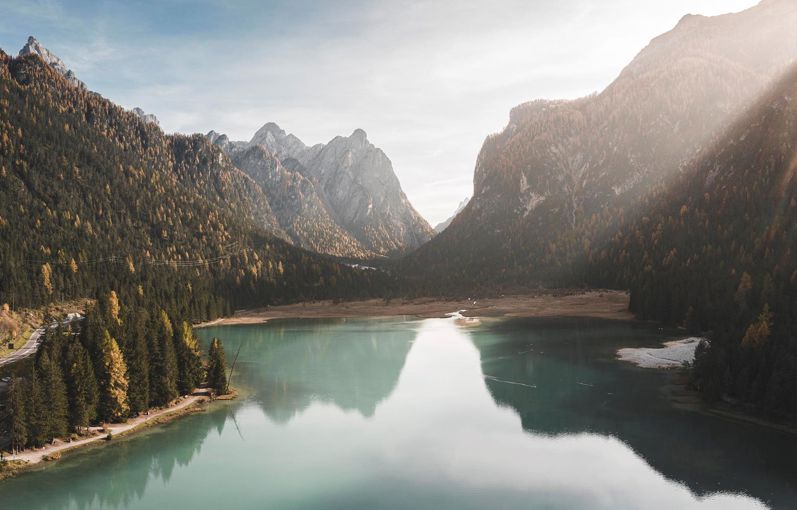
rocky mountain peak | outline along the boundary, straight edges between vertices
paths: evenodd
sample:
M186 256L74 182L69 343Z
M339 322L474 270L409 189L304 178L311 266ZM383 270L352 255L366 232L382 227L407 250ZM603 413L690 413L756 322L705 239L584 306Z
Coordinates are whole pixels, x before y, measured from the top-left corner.
M26 43L20 51L18 56L23 57L29 55L36 55L57 72L66 78L72 84L80 88L85 88L85 84L78 79L72 70L70 70L60 58L45 47L33 36L29 36Z
M309 249L339 256L387 255L401 253L416 248L432 237L433 231L426 221L413 209L402 190L389 159L382 151L370 143L364 130L356 128L349 137L337 136L328 143L309 147L293 134L288 134L274 122L265 123L248 142L231 142L224 136L211 130L206 137L230 155L236 164L260 184L269 196L280 222L298 244Z
M145 111L138 107L135 107L130 111L147 123L150 123L159 126L159 120L155 115L151 114L147 114Z
M275 138L282 138L286 136L286 133L280 126L273 122L269 122L264 125L257 131L253 137L253 140L260 137L264 137L270 135Z
M291 158L301 159L301 156L307 148L306 146L299 138L292 134L288 134L279 126L274 122L267 123L256 132L249 143L252 145L260 145L266 148L280 159Z
M470 198L465 198L458 206L452 215L444 221L435 226L434 229L437 234L441 233L444 230L449 226L456 217L458 215L463 211L470 201Z

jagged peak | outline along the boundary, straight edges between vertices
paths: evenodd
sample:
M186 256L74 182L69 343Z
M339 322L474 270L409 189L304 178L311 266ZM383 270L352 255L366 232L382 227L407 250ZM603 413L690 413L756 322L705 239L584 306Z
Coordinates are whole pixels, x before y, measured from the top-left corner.
M367 141L367 133L362 129L358 128L353 131L353 132L350 138L356 140Z
M252 138L252 143L255 143L256 140L263 138L269 135L269 134L276 139L286 137L286 132L277 124L273 122L269 122L264 124L261 128L257 130Z
M153 114L148 114L142 109L138 107L135 107L130 111L146 122L159 126L159 121L157 117Z
M85 88L85 84L79 80L77 78L72 70L70 70L60 58L40 43L32 34L28 38L26 43L19 52L19 57L23 57L29 55L36 55L56 71L67 79L71 83L76 86L81 88Z
M682 25L698 21L703 19L707 19L707 17L702 15L692 14L691 13L685 15L679 20L678 25Z

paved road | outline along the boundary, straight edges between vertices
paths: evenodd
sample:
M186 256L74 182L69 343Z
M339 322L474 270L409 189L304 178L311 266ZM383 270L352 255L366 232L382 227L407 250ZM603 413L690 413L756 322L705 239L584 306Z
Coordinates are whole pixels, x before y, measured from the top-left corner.
M16 350L14 353L0 359L0 367L13 363L32 355L36 353L40 344L39 341L45 330L44 326L43 328L36 329L30 336L27 342L21 348ZM66 325L74 321L81 320L83 317L78 314L70 314L61 324ZM55 327L58 325L54 323L49 327Z

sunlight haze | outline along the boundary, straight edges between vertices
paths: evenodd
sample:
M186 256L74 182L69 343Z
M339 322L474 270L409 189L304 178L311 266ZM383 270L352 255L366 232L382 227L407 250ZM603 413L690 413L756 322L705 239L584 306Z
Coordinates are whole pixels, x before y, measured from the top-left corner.
M107 3L6 1L0 26L0 47L15 53L32 34L60 56L90 88L127 108L138 106L157 116L166 132L205 133L213 129L235 140L248 140L259 127L272 120L310 145L363 128L371 141L386 152L412 204L433 225L449 217L463 198L471 195L474 163L484 137L506 125L510 108L534 98L574 98L603 89L650 39L672 28L687 13L714 15L755 6L755 0L685 0L667 1L501 0L493 1L455 0L400 2L381 0L314 3L288 1L208 3L185 11L184 1L148 2L146 7Z

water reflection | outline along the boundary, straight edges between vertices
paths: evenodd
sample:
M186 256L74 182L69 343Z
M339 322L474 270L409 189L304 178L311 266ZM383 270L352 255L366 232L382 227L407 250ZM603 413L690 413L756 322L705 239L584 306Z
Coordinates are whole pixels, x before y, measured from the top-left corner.
M176 508L283 509L530 509L758 509L766 506L749 497L716 494L701 497L649 465L650 459L664 455L649 444L665 437L665 430L653 428L650 442L640 441L648 424L632 406L644 405L657 381L611 362L612 336L646 342L646 331L614 330L604 325L518 324L464 331L446 319L417 322L383 321L297 322L202 331L202 337L221 336L231 347L243 343L236 377L249 396L206 414L193 416L141 437L73 457L54 467L0 485L0 506L18 509ZM679 415L661 427L684 426ZM620 387L633 388L640 394L632 399ZM728 458L723 470L732 471L736 458ZM652 403L643 414L657 409ZM703 441L710 437L698 429Z
M634 367L614 361L616 349L631 345L656 345L664 337L678 332L661 332L638 324L589 320L522 320L497 323L471 335L479 351L488 388L495 401L516 410L525 430L538 434L576 433L586 431L619 438L667 478L682 481L696 494L708 494L719 491L743 491L781 508L790 508L797 499L797 480L793 475L797 467L797 442L788 434L745 424L727 422L715 417L675 409L661 392L671 376ZM516 385L501 383L498 379L517 381L536 387L535 391Z
M222 330L228 344L233 345L243 341L239 369L241 380L256 390L253 396L271 419L283 424L315 402L333 403L342 410L355 410L365 417L373 416L377 405L393 391L417 330L417 324L388 322L389 327L377 328L361 321L325 320L321 321L279 321L270 327L244 326Z
M0 486L0 509L44 509L51 510L109 508L135 508L153 488L153 484L168 485L175 470L189 466L196 455L200 454L204 440L214 430L221 434L231 413L230 408L221 408L212 413L194 415L183 420L149 431L131 440L117 440L116 444L95 448L67 457L56 465L43 470L25 474ZM179 436L179 441L169 440L172 435Z

